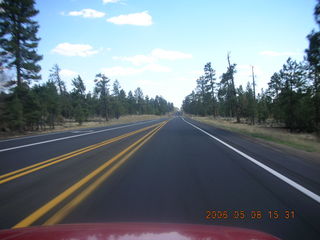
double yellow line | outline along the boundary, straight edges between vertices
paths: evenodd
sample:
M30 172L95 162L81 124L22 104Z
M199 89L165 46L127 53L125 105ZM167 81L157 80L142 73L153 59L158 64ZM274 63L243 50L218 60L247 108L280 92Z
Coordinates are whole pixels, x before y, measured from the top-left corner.
M109 144L115 142L133 135L147 130L151 128L153 128L161 124L162 123L158 123L129 133L95 144L74 151L63 155L46 160L36 164L31 165L21 169L17 170L1 175L0 176L0 184L2 184L23 176L39 170L50 166L69 159L71 158L79 155L93 150Z
M135 153L139 149L155 134L169 121L165 121L125 149L109 160L96 169L60 194L15 225L13 228L25 227L29 226L60 204L68 198L73 194L75 195L69 202L65 203L63 207L55 212L48 220L44 222L44 225L50 225L58 223L60 221L67 215L79 204L96 189L113 173ZM108 168L111 164L112 166Z

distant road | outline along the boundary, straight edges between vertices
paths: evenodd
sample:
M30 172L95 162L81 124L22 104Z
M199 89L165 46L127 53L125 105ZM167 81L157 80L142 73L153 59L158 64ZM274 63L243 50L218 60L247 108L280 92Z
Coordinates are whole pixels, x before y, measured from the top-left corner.
M196 122L187 118L178 117L171 119L162 119L115 126L64 132L0 141L0 228L23 227L37 225L89 222L121 222L125 221L187 223L234 226L255 229L269 233L284 239L320 239L320 166L257 143L234 133Z

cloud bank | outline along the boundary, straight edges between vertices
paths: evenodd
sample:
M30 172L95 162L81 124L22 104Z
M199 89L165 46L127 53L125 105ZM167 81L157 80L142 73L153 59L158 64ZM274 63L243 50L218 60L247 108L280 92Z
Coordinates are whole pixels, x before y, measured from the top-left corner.
M93 49L93 48L91 45L87 44L73 44L65 42L66 43L61 43L56 46L52 51L53 52L61 55L68 56L77 56L84 57L96 54L98 51Z
M146 26L150 26L153 24L152 17L147 11L144 11L144 12L128 14L126 15L121 15L114 17L108 18L107 21L118 25L127 25Z

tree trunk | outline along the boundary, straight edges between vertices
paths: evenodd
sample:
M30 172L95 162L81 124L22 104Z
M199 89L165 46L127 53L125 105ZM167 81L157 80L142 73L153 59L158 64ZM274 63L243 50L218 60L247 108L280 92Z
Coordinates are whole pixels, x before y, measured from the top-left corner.
M232 88L232 92L233 92L232 94L235 100L236 106L236 115L237 123L240 123L240 108L238 100L236 96L236 93L234 81L233 71L232 70L230 78L231 76ZM231 68L230 59L230 55L228 54L227 58L229 67L230 70Z
M17 28L15 30L14 37L16 38L15 42L16 46L15 53L16 70L17 78L17 86L20 87L22 83L21 74L21 62L20 41L20 33L21 27L20 23L16 22Z

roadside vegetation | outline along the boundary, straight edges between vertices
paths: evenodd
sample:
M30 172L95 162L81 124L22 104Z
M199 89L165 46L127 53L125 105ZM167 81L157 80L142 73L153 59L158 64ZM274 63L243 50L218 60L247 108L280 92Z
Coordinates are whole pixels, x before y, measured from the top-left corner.
M47 133L59 132L64 131L80 131L84 130L88 128L103 127L116 125L120 124L124 124L150 120L160 119L164 117L169 117L171 114L161 115L153 115L143 114L141 115L125 115L120 118L113 118L108 121L101 117L95 117L84 122L80 125L72 119L67 119L62 123L56 125L54 129L50 128L40 131L22 131L24 132L14 131L6 132L4 131L0 132L0 139L5 139L18 137L32 135Z
M241 119L241 123L236 123L235 118L222 118L220 117L214 118L211 116L205 116L205 117L189 115L189 117L197 121L220 128L232 131L248 136L279 144L285 145L293 148L298 149L309 152L315 152L320 153L320 142L317 136L313 133L298 133L290 132L283 128L279 127L271 127L267 124L261 124L249 125L245 123L245 119Z
M36 36L40 26L33 18L39 13L34 7L34 0L2 0L0 4L0 98L0 133L22 133L28 131L44 131L55 129L59 126L63 128L71 122L75 122L80 125L89 125L84 123L96 118L108 122L112 119L118 119L122 116L129 115L141 115L145 117L135 119L144 120L150 118L143 115L162 115L173 111L173 105L160 96L153 98L144 95L140 87L127 93L122 89L118 80L113 81L102 73L96 73L94 81L95 86L92 92L88 91L80 75L72 80L72 91L67 91L65 82L60 78L60 68L57 63L51 68L49 78L46 82L39 84L41 67L39 63L43 57L36 52L40 39ZM127 121L133 118L128 116Z
M307 37L309 41L309 46L306 50L305 60L300 63L289 57L281 69L273 74L268 84L268 88L256 94L254 69L252 66L252 81L249 81L245 87L241 85L236 88L235 83L236 64L231 63L230 54L227 57L227 70L218 79L210 61L204 67L204 74L197 79L196 89L184 99L182 108L184 113L206 118L195 118L216 125L270 141L281 143L309 151L320 151L319 141L320 133L320 33L319 29L311 32ZM320 28L320 1L317 2L314 12L315 20ZM222 119L232 119L232 122L222 120Z

